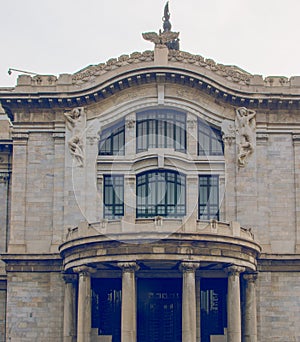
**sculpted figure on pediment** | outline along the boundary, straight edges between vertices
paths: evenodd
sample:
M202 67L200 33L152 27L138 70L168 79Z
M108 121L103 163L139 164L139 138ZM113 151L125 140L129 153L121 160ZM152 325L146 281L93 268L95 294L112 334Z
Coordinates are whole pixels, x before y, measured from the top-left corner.
M256 121L255 119L256 113L254 110L250 110L244 107L240 107L236 109L236 127L239 138L239 142L238 147L239 148L238 155L238 165L243 168L246 164L250 155L254 152L255 144L255 137Z
M83 167L84 163L84 149L83 134L85 129L86 123L86 118L84 112L84 110L81 106L70 111L64 113L66 119L66 123L67 127L71 133L71 137L68 141L68 145L70 153L75 159L79 167Z

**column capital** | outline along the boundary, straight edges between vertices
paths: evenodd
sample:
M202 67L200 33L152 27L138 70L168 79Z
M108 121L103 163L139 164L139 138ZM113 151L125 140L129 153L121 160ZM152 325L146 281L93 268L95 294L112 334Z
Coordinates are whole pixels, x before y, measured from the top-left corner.
M181 262L181 263L179 267L180 271L185 272L194 272L200 267L200 263L198 262L185 261Z
M66 284L71 283L73 284L77 282L77 276L76 274L64 273L62 275L63 279Z
M235 276L240 274L241 273L245 272L245 267L243 267L235 265L232 265L226 268L225 269L225 270L229 276L231 275Z
M258 272L254 272L250 273L245 273L243 276L244 279L248 281L247 282L251 283L255 283L258 277Z
M75 267L73 269L74 272L79 274L79 276L90 276L91 274L96 272L97 271L93 268L85 265L81 266Z
M140 267L139 266L136 262L119 262L117 265L118 267L122 269L123 272L133 272L138 271Z

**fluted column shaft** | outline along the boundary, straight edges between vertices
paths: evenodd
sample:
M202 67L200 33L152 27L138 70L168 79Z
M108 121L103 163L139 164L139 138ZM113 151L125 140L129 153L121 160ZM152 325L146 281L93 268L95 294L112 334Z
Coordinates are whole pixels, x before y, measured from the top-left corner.
M236 266L231 266L227 268L228 276L228 297L227 304L228 317L227 319L228 323L227 342L241 342L241 319L240 286L240 273L245 271L245 268Z
M117 264L122 270L122 299L121 322L121 342L136 342L136 334L137 330L136 326L136 286L135 273L139 268L136 262L123 262Z
M64 303L64 311L63 342L71 342L75 341L76 333L76 317L75 294L75 290L74 286L77 279L76 275L72 274L63 274L63 278L65 282Z
M196 316L197 318L196 309L196 281L195 274L196 270L200 265L199 263L187 262L181 262L180 268L183 273L182 302L182 341L196 342L197 331Z
M257 273L252 273L250 274L244 274L244 278L246 281L245 311L244 342L257 342L257 319L256 296L256 287Z

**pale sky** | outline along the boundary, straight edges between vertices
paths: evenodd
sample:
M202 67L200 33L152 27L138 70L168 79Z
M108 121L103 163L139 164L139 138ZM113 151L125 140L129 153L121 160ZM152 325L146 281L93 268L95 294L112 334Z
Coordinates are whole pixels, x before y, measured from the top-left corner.
M44 74L58 75L62 73L74 73L92 64L97 64L119 56L137 51L153 50L153 44L142 39L141 32L158 31L162 26L163 9L167 0L0 0L0 30L1 34L0 65L0 87L14 86L19 73L7 74L9 67ZM300 75L300 49L299 44L300 22L300 0L170 0L172 30L180 32L181 50L213 59L219 63L237 66L253 74L287 76Z

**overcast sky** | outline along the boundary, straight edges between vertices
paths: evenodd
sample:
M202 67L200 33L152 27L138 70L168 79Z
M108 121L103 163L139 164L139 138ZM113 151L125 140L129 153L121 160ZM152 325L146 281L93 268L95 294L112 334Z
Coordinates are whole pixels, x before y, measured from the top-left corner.
M162 26L163 10L166 0L1 0L0 30L1 34L0 65L0 87L15 85L17 73L8 76L8 69L13 68L45 74L73 73L89 65L104 62L111 58L137 51L153 50L153 44L142 39L141 32L158 31ZM170 0L172 31L180 31L181 50L211 58L222 64L235 65L253 74L287 76L300 75L300 49L299 45L300 21L300 0Z

